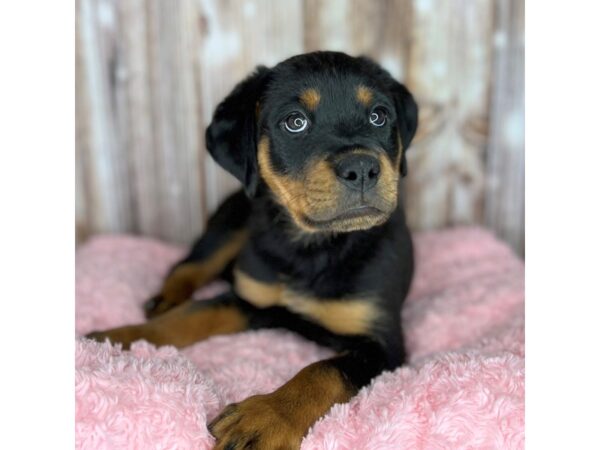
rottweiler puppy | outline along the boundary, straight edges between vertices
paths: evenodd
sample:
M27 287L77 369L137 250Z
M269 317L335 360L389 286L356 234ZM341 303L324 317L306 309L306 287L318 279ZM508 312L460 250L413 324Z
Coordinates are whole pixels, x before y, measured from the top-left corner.
M210 219L207 228L186 257L172 268L159 294L146 303L148 322L90 334L91 338L123 343L125 347L142 338L154 344L183 347L214 335L263 328L286 328L339 352L334 357L307 366L276 391L227 406L208 428L217 440L216 449L297 449L309 427L336 403L346 402L382 371L395 369L406 360L399 314L413 275L413 249L399 198L400 177L407 174L406 152L417 128L417 105L408 90L370 59L333 52L317 52L291 57L272 68L260 67L233 90L217 108L206 134L207 149L217 162L241 182L244 188L227 198ZM231 290L209 301L188 301L195 290L218 277L231 281Z

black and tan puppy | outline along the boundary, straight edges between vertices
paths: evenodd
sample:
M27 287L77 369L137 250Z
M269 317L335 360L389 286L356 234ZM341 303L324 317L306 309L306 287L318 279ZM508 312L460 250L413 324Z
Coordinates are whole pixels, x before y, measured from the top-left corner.
M288 329L338 351L338 356L309 365L272 394L254 396L228 407L208 426L217 440L216 449L296 449L310 426L334 404L347 401L381 372L402 365L405 357L399 311L409 288L413 270L412 244L398 197L399 180L407 171L405 153L417 128L417 106L408 90L372 61L332 52L318 52L290 58L271 69L260 67L237 87L218 107L206 135L208 149L217 162L241 181L245 189L227 199L210 220L205 233L195 244L187 257L172 268L159 295L147 303L148 323L90 334L92 338L128 344L141 338L158 345L186 346L213 335L267 327ZM232 291L206 302L187 302L194 290L218 277L232 281Z

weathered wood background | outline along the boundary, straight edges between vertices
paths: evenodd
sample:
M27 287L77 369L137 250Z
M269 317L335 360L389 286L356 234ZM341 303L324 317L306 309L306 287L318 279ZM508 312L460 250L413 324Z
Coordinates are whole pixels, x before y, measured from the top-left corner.
M408 154L410 175L406 180L405 200L412 229L430 229L458 224L485 223L522 255L524 247L524 0L77 0L76 27L76 212L78 241L98 232L127 232L153 236L179 243L187 243L202 230L207 216L237 183L214 163L204 150L203 133L216 105L240 79L258 64L272 65L293 54L319 49L341 50L353 54L370 54L414 92L421 109L420 131Z

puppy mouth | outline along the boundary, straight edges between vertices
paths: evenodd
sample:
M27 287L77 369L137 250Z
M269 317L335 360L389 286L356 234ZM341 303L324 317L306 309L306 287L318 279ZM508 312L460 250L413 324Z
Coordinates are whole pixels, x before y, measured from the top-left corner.
M303 217L305 223L311 227L322 230L341 231L351 231L361 229L366 229L384 222L388 218L389 213L370 205L362 205L357 207L351 208L329 219L321 220L311 218L307 216Z

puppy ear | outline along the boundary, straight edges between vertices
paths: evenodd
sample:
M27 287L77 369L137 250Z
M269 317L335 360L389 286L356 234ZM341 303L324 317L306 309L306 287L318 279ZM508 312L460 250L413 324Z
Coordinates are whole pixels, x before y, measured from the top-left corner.
M209 152L219 165L236 177L243 185L248 196L252 197L255 193L258 182L257 161L256 152L258 128L257 126L259 102L270 77L270 69L260 65L251 75L237 85L233 90L217 107L211 123L206 131L206 144Z
M395 106L398 118L400 139L402 144L402 154L400 166L400 171L402 176L406 176L407 172L406 152L416 132L418 123L418 107L412 95L404 85L397 82L393 89Z

